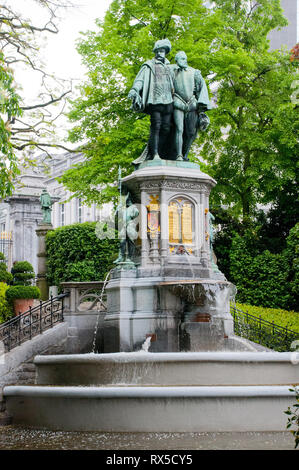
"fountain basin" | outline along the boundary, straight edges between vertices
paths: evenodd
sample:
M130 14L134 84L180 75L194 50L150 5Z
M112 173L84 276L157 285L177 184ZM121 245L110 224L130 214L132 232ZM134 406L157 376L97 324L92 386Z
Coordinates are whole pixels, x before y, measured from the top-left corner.
M29 427L68 431L149 432L172 432L279 431L285 430L286 419L283 411L293 404L294 398L288 386L214 387L59 387L37 386L5 386L4 391L8 411L13 417L13 423Z
M92 354L41 356L36 356L34 361L37 370L36 383L40 385L108 385L153 386L189 386L254 385L283 385L299 383L299 368L298 361L293 361L295 353L261 352L210 352L188 353L155 353L138 352L130 353Z

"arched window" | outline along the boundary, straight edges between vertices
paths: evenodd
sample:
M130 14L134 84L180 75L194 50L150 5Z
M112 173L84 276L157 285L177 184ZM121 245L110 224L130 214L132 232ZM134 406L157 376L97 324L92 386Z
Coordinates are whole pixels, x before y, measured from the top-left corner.
M171 200L168 207L169 229L169 248L171 254L182 254L186 253L193 254L194 236L194 204L186 198L177 198Z

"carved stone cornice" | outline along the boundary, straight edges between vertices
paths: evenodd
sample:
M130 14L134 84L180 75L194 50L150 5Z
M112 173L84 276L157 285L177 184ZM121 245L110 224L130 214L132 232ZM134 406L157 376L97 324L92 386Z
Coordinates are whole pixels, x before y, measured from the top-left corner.
M140 189L150 191L160 191L161 189L165 189L190 191L196 191L199 193L203 193L209 195L212 188L212 184L193 181L164 179L159 181L144 181L140 183Z

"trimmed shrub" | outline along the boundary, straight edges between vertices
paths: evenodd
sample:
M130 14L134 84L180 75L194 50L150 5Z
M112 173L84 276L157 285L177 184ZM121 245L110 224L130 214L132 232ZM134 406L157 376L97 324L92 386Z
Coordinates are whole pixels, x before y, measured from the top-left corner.
M1 282L0 283L0 323L3 323L7 321L14 316L14 313L11 305L8 301L5 295L9 287L5 283Z
M34 286L27 286L15 285L17 286L12 286L7 289L6 292L6 296L7 300L12 301L15 299L36 299L40 298L40 291L38 287Z
M31 285L31 281L35 276L34 271L32 266L29 262L25 261L15 262L11 271L11 272L13 276L13 284L16 285L30 286Z
M113 262L118 257L119 242L117 236L113 239L105 238L101 239L96 236L96 222L87 222L80 224L75 224L58 228L47 233L46 240L47 266L47 276L49 285L55 285L59 286L62 281L92 281L103 280L110 269L114 267Z

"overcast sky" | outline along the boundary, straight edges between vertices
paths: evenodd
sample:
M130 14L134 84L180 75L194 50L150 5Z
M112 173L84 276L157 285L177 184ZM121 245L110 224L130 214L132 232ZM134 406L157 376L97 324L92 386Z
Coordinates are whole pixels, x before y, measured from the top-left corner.
M95 21L96 18L103 18L112 0L71 0L76 7L60 11L59 33L54 35L49 33L43 43L40 53L46 63L47 72L53 72L60 77L65 78L75 78L81 80L84 78L85 69L81 63L81 58L76 49L76 41L80 36L80 31L96 30ZM7 0L5 3L12 5L22 16L31 20L35 24L39 26L43 24L47 17L43 12L42 8L37 7L33 0ZM16 71L16 77L17 81L22 83L26 96L30 95L34 96L34 89L37 83L31 73L29 78L23 71Z
M59 33L55 34L45 34L43 39L39 44L40 48L39 57L42 58L45 65L45 69L48 73L52 73L57 77L65 79L76 79L73 83L73 99L78 92L74 88L84 81L86 69L81 63L81 57L76 50L76 41L80 36L80 32L85 32L89 30L97 30L95 23L96 18L103 18L112 0L70 0L76 7L59 10L59 18L58 25ZM25 99L25 104L34 104L40 101L38 95L42 90L41 83L42 75L37 72L18 64L14 69L15 82L19 87L19 92ZM45 25L49 17L45 9L39 7L34 0L2 0L4 5L11 6L13 10L19 13L23 19L27 19L34 25L40 27ZM56 131L62 140L67 136L67 131L72 125L65 116L61 115L56 122L57 127ZM58 114L63 104L55 109L53 117ZM74 145L68 143L69 148ZM63 111L68 111L65 107Z

